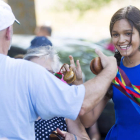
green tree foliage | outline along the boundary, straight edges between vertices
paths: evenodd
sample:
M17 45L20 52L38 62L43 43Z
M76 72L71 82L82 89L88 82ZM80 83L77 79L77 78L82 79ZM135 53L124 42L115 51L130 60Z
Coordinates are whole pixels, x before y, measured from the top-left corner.
M91 9L95 9L96 10L112 1L113 0L59 0L59 10L61 7L61 9L69 11L72 11L76 9L77 10L81 13L82 13Z

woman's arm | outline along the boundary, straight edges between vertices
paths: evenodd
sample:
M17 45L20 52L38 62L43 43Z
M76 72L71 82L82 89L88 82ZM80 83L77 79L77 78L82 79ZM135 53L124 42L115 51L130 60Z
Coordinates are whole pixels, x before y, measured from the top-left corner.
M79 116L75 121L68 119L65 120L67 125L68 132L62 131L59 129L57 129L57 133L58 133L65 138L65 140L90 140L90 139L87 133L86 132L86 131L79 118ZM70 66L76 75L76 80L71 84L78 85L83 84L82 73L81 67L78 59L76 62L76 64L75 66L74 60L72 56L69 56L70 61ZM69 71L69 65L67 64L66 64L63 69L62 69L64 73L67 71Z
M86 131L79 118L78 117L75 121L68 119L66 119L67 126L68 130L68 132L60 131L62 130L57 129L57 133L58 133L64 137L65 137L65 140L69 140L69 139L74 140L78 139L76 140L90 140L90 139L87 133L86 132Z
M69 132L76 135L77 137L77 139L82 140L89 140L89 137L85 129L85 128L81 122L79 118L79 116L75 121L68 119L66 119L67 126L68 128L68 132Z
M100 140L101 138L97 125L97 121L95 124L90 127L88 132L89 134L90 139L93 140Z
M80 117L80 119L82 123L84 126L84 127L88 128L94 124L97 120L102 112L106 105L109 100L109 98L105 96L100 102L101 103L97 104L98 105L94 107L96 108L92 109L93 110L83 116Z
M105 96L96 106L93 110L88 113L81 117L80 116L81 121L86 128L87 126L87 128L93 125L96 121L105 107L110 97L109 98ZM76 62L77 65L75 65L74 60L72 56L69 56L70 61L70 65L75 73L76 75L76 79L73 84L77 85L83 83L82 78L82 72L80 64L78 60ZM65 65L65 69L63 70L64 72L69 70L69 65ZM108 92L109 94L111 93L109 92Z

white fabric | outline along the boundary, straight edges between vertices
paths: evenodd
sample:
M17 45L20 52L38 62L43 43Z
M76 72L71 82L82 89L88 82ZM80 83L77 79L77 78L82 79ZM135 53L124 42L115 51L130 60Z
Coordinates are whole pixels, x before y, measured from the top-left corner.
M58 116L64 117L72 119L76 119L79 113L84 97L85 93L85 89L83 85L77 86L70 86L64 83L53 75L49 73L46 69L38 65L28 61L19 59L14 59L4 55L0 54L0 138L6 137L10 140L35 140L34 127L34 122L37 118L39 116L44 119L49 119L53 117Z
M2 0L0 0L0 31L4 29L5 29L13 24L15 20L16 20L14 15L10 6Z

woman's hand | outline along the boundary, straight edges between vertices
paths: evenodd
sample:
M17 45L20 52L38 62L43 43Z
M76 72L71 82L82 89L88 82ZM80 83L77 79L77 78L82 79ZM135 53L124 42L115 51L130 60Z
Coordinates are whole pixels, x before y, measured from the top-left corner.
M76 75L76 80L73 82L73 84L78 85L83 83L83 79L82 79L82 70L81 70L81 66L80 66L79 60L76 61L76 65L75 65L73 57L70 54L69 59L70 59L70 65L72 69ZM77 66L76 66L77 65Z
M61 135L61 136L65 138L65 140L75 140L75 139L74 135L65 131L61 131L58 127L57 129L57 133Z
M71 84L78 85L79 85L83 83L82 74L81 66L80 65L79 60L76 61L76 65L75 65L73 57L71 55L69 56L70 62L70 66L67 64L65 64L62 70L62 71L64 75L66 71L70 71L69 67L70 68L71 67L73 71L76 75L76 80Z

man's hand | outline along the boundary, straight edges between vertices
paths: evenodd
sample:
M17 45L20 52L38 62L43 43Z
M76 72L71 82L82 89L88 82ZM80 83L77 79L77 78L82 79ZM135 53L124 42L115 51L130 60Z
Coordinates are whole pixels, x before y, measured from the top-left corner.
M109 68L110 71L113 75L115 78L117 71L117 62L115 57L113 56L107 56L103 54L100 50L96 49L95 50L95 51L97 54L101 59L101 61L103 68Z
M94 78L84 83L86 93L85 94L84 100L80 111L79 115L82 116L89 112L102 100L108 89L112 81L115 77L117 73L117 64L116 59L112 56L108 57L105 55L99 50L95 50L97 54L98 54L101 59L102 67L103 65L103 70Z

